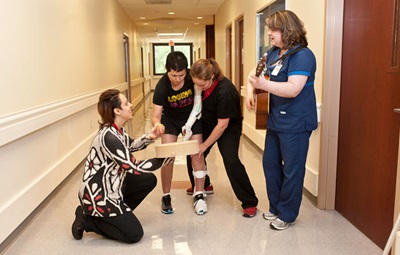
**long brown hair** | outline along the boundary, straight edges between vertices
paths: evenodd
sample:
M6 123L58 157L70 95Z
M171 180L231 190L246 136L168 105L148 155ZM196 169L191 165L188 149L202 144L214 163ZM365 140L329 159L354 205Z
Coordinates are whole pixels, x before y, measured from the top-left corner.
M297 45L301 45L307 47L308 44L306 36L306 31L304 27L304 23L300 20L296 14L291 11L287 10L279 11L274 13L270 16L266 18L266 23L267 27L273 31L277 31L278 30L282 32L283 49L288 49L292 48Z
M117 108L121 108L121 101L119 96L120 92L119 90L115 89L110 89L105 91L100 95L99 100L97 107L98 107L98 111L103 121L99 121L100 129L104 127L105 126L111 126L114 122L115 115L114 113L114 109Z
M210 80L214 74L214 76L213 80L221 80L225 77L221 69L218 64L214 59L210 58L211 59L200 59L195 62L191 67L190 72L191 76L202 80Z

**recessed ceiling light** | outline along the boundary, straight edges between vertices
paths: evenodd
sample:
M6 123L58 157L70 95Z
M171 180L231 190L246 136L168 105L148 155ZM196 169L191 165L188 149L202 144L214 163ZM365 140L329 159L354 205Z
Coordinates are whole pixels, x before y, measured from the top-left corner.
M200 16L196 18L199 19L199 20L204 18Z
M199 25L199 23L197 22L195 23L193 24L195 25Z
M172 12L168 12L169 15L174 15L176 13Z
M140 20L142 20L146 19L146 17L140 17Z

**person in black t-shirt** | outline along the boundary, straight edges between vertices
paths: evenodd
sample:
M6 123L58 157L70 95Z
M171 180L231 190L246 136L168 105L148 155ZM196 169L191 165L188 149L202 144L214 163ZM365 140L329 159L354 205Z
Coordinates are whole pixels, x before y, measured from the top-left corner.
M199 144L202 143L202 137L201 124L198 120L201 115L201 91L196 92L192 81L187 69L188 65L187 59L182 52L176 51L168 54L166 61L166 72L156 85L153 98L153 105L152 122L155 127L160 125L166 130L162 137L162 143L168 143L177 142L177 138L180 133L184 134L184 140L197 140ZM194 201L194 209L197 214L201 215L207 212L207 205L204 192L204 184L206 173L204 158L202 154L198 155L190 155L195 178L195 188L193 193ZM173 174L173 164L169 164L161 169L162 188L163 192L161 211L165 214L172 214L174 210L171 204L171 186Z
M212 147L216 142L221 153L226 171L234 192L237 197L242 203L241 205L243 209L242 215L245 217L254 217L257 212L258 201L245 168L239 158L238 152L241 134L242 134L242 123L243 119L240 106L240 95L231 81L224 76L217 62L212 59L200 59L193 64L190 71L192 79L196 86L203 90L202 101L202 116L201 120L203 131L203 138L204 142L199 145L200 153L206 158ZM188 173L191 174L192 170L188 166Z

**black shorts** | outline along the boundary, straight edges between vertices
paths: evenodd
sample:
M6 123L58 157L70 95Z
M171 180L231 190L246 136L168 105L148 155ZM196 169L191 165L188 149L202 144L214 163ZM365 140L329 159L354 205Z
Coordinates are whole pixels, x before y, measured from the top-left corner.
M186 124L186 120L176 120L169 118L168 118L163 115L162 114L161 122L165 127L165 134L170 134L178 136L182 133L182 127ZM191 129L193 133L193 135L196 134L202 134L202 129L201 120L196 120Z

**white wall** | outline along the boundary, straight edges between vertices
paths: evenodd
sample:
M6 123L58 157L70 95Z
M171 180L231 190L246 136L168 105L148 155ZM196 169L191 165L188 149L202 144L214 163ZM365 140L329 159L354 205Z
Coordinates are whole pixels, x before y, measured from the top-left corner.
M233 33L235 33L235 21L238 17L243 16L244 20L244 32L245 36L244 45L244 56L243 60L244 72L244 79L243 84L247 84L247 76L256 63L256 13L274 1L267 1L249 0L245 1L227 0L219 9L216 15L216 60L219 62L222 69L226 70L226 59L225 30L228 25L232 23ZM313 51L317 59L317 69L315 85L317 100L319 104L323 105L322 99L323 87L322 83L323 77L324 46L325 22L325 1L305 0L286 0L286 8L295 12L304 23L307 31L309 46ZM307 169L305 181L305 186L314 196L318 196L318 182L320 150L320 126L312 135L310 142L310 148L306 167ZM265 130L255 130L255 116L254 112L249 112L244 105L243 112L244 116L243 133L253 141L262 149L264 148ZM236 73L234 69L231 77L234 82ZM241 92L242 96L247 96L244 87ZM235 66L235 58L233 57L232 66ZM235 48L235 43L233 39L233 51ZM235 52L232 52L232 56L235 56ZM234 39L236 34L233 34Z
M85 157L92 138L98 128L97 122L99 118L96 106L99 94L106 89L114 87L123 90L128 89L125 80L123 40L124 31L130 36L131 75L133 87L147 80L139 77L140 67L140 46L145 44L116 0L56 0L14 0L0 2L0 87L3 96L0 102L0 167L2 174L0 181L0 242L4 241L18 226L65 178Z

